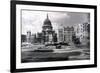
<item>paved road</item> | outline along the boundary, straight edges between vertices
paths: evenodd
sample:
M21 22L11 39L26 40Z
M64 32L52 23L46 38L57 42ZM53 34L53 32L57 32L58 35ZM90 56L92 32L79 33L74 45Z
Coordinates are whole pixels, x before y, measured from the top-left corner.
M37 52L39 51L35 52L36 48L35 50L33 46L33 49L32 47L30 48L26 48L22 49L22 62L37 62L48 61L52 61L67 60L83 60L91 58L90 57L90 53L88 48L84 48L70 47L70 46L63 49L62 47L62 49L58 49L52 48L53 50L53 52ZM35 47L37 48L36 45ZM44 49L47 50L49 49ZM43 50L42 48L41 50Z

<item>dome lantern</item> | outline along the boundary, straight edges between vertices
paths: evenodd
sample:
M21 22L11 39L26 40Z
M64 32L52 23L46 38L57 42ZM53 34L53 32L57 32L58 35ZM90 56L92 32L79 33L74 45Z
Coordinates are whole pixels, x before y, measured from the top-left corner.
M51 26L51 20L50 22L49 18L47 13L47 17L44 22L44 25L49 26Z

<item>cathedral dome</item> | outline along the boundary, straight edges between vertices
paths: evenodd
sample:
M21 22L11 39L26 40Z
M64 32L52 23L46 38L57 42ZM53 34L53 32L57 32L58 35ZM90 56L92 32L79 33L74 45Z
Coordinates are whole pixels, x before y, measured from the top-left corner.
M47 16L47 17L44 22L44 25L51 26L51 22L48 17L48 13Z

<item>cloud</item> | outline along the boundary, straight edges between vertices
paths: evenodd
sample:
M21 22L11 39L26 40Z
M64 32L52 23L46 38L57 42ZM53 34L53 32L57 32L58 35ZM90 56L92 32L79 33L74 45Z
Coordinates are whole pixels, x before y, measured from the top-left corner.
M49 17L51 21L55 23L55 22L58 23L63 23L64 21L62 20L67 19L71 18L70 17L67 13L66 11L66 13L58 12L49 12L48 15L49 13Z

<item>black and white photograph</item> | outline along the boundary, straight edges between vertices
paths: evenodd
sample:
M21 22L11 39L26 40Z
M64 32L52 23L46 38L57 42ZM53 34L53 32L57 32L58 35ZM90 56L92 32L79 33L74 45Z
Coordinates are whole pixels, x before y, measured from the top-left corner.
M73 60L89 60L90 58L90 25L91 27L90 20L90 13L76 12L60 12L44 11L26 10L21 10L21 18L22 22L21 29L21 61L22 63L31 62L37 62L54 61L59 61L64 60L68 61Z
M96 11L97 6L88 5L68 4L52 3L40 2L12 1L11 4L11 72L35 71L51 70L66 69L83 68L92 67L96 67L97 65L97 46L96 44L97 40L96 38L97 34L96 27L97 27L97 23L96 16L97 16Z

